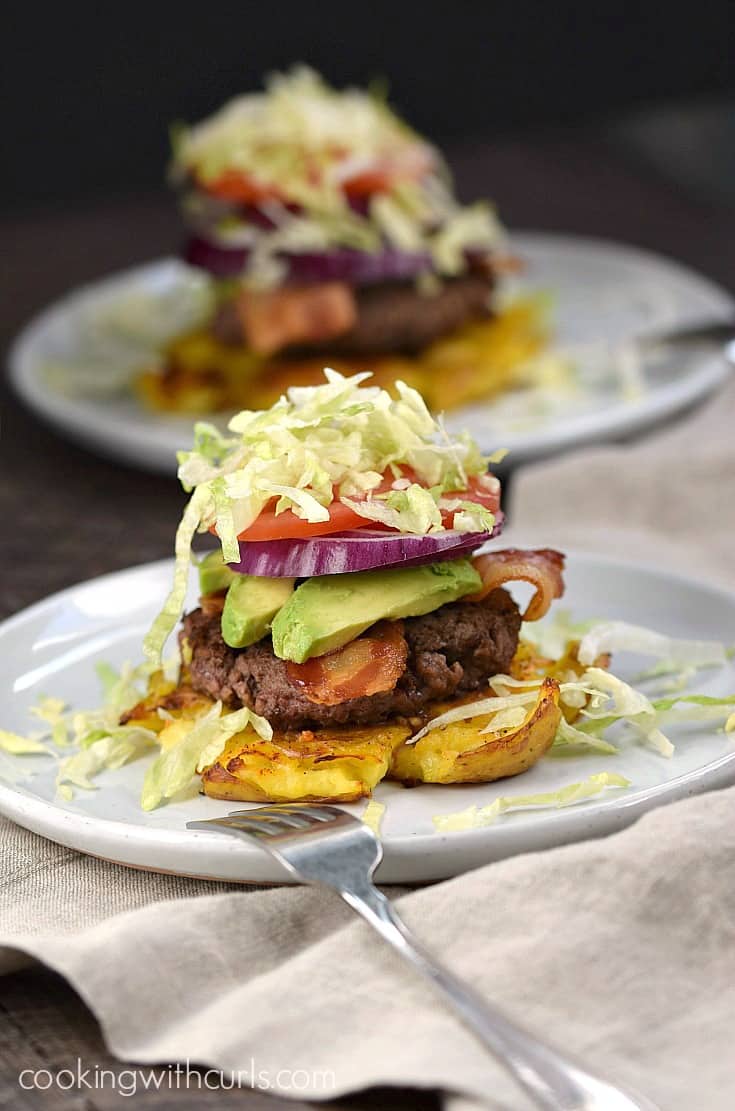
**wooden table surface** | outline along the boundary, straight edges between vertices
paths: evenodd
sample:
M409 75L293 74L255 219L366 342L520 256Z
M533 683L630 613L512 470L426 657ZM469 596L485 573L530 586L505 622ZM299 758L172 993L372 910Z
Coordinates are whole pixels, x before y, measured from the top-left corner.
M175 481L122 468L65 442L40 424L4 391L0 443L0 519L3 523L0 551L0 618L12 613L49 593L92 576L169 555L184 498ZM735 290L735 214L730 208L696 197L615 153L595 135L579 133L573 136L463 147L452 159L462 195L494 195L508 227L571 232L621 240L672 255ZM79 205L78 209L9 215L0 220L7 286L0 307L0 340L4 347L35 312L70 288L136 262L175 252L181 236L173 202L162 192L156 196L123 197ZM0 1107L89 1110L125 1107L129 1101L116 1092L22 1093L16 1084L20 1068L65 1067L79 1056L89 1065L112 1065L93 1017L63 981L42 970L18 972L2 980L0 1011ZM303 1106L248 1091L208 1093L195 1091L138 1095L135 1104L159 1108L245 1107L251 1110ZM436 1107L432 1095L371 1093L337 1105L357 1107Z

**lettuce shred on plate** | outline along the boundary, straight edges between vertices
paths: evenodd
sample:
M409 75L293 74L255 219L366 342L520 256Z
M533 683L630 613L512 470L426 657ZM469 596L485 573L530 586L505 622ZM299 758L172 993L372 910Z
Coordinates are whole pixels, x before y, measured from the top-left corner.
M374 799L370 799L367 804L361 816L361 820L373 830L379 836L383 816L385 812L386 808L385 804L381 803Z
M558 790L537 794L499 797L492 803L484 807L473 805L461 811L446 815L435 816L433 821L438 832L459 832L491 825L501 815L512 810L557 809L596 797L610 788L624 788L632 785L625 777L612 773L605 772L592 775L584 781L570 784Z
M147 664L134 669L127 664L119 674L105 662L96 668L103 690L103 706L89 713L68 710L60 699L44 699L31 710L32 715L45 722L48 729L41 735L50 742L44 744L41 739L0 731L0 750L13 755L47 755L55 757L58 763L56 782L59 795L67 800L72 797L74 788L95 790L94 778L102 772L117 769L137 758L159 752L146 773L141 799L142 809L152 809L188 786L197 770L217 757L231 736L250 725L261 738L269 739L273 732L266 720L244 708L233 713L222 713L222 703L217 703L201 717L182 743L161 751L157 734L139 725L118 725L120 715L137 703L144 694L143 684L152 671Z
M229 739L250 725L261 738L268 740L272 737L272 729L266 720L245 707L231 713L222 714L222 704L218 702L199 718L194 726L181 741L163 750L146 772L140 804L144 810L152 810L164 800L173 796L190 785L195 774L217 759Z

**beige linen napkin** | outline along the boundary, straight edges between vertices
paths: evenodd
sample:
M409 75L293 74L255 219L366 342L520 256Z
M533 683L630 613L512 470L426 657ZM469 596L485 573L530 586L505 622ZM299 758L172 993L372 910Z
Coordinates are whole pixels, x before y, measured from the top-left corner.
M378 1084L443 1089L459 1104L507 1110L530 1107L509 1079L424 987L339 901L311 889L248 890L127 870L54 846L5 822L1 824L3 897L0 916L0 971L26 957L40 960L67 977L99 1018L113 1053L134 1062L191 1061L249 1076L254 1070L285 1095L320 1098ZM732 1037L735 1017L735 788L661 808L615 836L493 864L457 879L403 895L397 902L408 923L448 964L527 1025L600 1069L648 1093L665 1111L729 1111L735 1101ZM731 538L735 515L735 442L730 435L735 391L733 387L676 427L635 445L595 449L529 469L515 482L515 537L615 552L735 583Z

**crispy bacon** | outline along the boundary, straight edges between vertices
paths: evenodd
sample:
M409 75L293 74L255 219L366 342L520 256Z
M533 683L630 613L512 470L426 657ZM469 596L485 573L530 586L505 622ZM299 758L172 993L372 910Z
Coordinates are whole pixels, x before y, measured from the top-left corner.
M325 705L331 705L393 689L405 669L408 651L401 621L383 621L371 628L368 633L333 652L307 661L302 664L286 663L289 680L299 688L309 701Z
M200 601L200 606L204 614L209 617L221 615L223 611L227 590L222 590L216 592L201 596Z
M478 556L473 562L483 581L481 590L463 600L478 601L484 598L493 590L509 582L524 581L531 583L536 589L523 615L523 621L536 621L544 616L555 599L562 596L564 589L563 575L564 557L562 553L549 549L533 550L505 549Z
M237 300L237 311L249 346L258 354L269 355L291 345L328 341L349 331L357 320L357 308L353 293L349 286L340 282L325 282L310 287L277 289L272 291L242 291Z

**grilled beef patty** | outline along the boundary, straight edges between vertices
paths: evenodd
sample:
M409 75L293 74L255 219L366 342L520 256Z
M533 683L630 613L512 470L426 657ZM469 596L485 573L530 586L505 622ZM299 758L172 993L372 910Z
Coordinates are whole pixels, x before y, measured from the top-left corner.
M351 330L322 347L325 353L343 354L416 353L440 337L455 331L464 324L489 317L492 282L486 278L468 274L445 282L436 294L421 294L413 285L397 284L368 287L357 292L357 320Z
M494 279L490 275L475 273L445 281L437 294L427 295L417 291L413 283L389 283L355 289L357 320L350 330L330 341L299 346L298 354L315 353L351 355L416 353L440 337L456 330L466 323L491 316L489 301ZM212 326L215 336L225 344L239 345L246 341L234 301L225 301L217 312Z
M191 651L191 683L196 690L231 706L246 705L269 720L273 726L284 731L316 727L375 724L391 718L415 717L428 704L481 689L493 675L507 671L516 649L521 621L517 606L506 591L496 588L483 602L454 602L424 616L406 619L403 624L408 650L406 666L394 689L328 706L311 702L289 679L285 662L274 655L269 637L245 649L230 649L222 639L219 614L208 616L199 608L185 616L181 636L187 640Z

